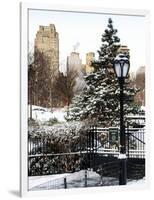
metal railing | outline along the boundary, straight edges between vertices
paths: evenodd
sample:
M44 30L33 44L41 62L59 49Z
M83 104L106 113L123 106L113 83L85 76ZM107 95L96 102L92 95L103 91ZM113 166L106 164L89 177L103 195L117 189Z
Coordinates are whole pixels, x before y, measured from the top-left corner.
M92 166L96 163L96 154L105 157L118 157L119 153L119 128L115 127L109 128L91 127L89 131L84 135L80 135L77 139L76 145L74 145L69 141L63 145L59 143L54 144L51 138L43 136L35 137L29 136L28 141L28 176L38 175L42 175L74 172L86 168L87 163ZM145 158L145 128L126 128L126 134L127 156L128 158L143 159Z
M88 142L87 151L89 153L95 153L104 154L104 156L112 155L116 157L119 155L119 128L115 127L109 128L99 128L95 127L91 129L91 132L87 133L92 135L94 130L94 135L94 136L88 136L89 141L90 139L92 140ZM126 138L126 142L127 156L130 158L145 158L145 128L126 128L125 130ZM101 140L102 136L104 136L104 140ZM97 138L97 142L96 140L95 138ZM111 138L115 137L114 138L114 139ZM97 136L95 136L96 135L97 133Z
M130 129L126 129L127 139L127 156L130 158L145 158L145 129L143 128L128 128Z

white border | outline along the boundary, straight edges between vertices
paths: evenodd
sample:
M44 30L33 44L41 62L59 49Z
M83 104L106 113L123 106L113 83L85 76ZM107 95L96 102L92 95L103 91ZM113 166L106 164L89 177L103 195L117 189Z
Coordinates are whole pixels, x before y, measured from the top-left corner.
M27 115L28 111L27 104L27 70L28 40L28 9L53 10L64 11L85 12L96 13L120 15L141 16L145 17L147 21L147 38L146 53L147 51L146 60L146 76L146 121L150 122L150 118L149 114L147 114L150 109L149 106L150 105L149 98L149 92L151 87L150 82L149 76L150 78L150 57L149 53L150 45L150 41L149 24L150 14L148 10L136 10L130 9L132 10L122 9L113 9L98 7L92 7L86 6L86 7L51 4L50 5L46 4L42 4L20 3L20 25L21 29L20 36L20 91L20 196L31 196L58 195L71 194L88 193L92 193L97 191L97 193L107 191L119 191L131 189L132 190L141 189L145 189L149 187L150 179L149 181L150 173L149 175L150 168L149 161L150 157L149 150L150 143L147 139L149 137L150 129L150 123L147 123L147 128L148 136L146 137L146 147L148 146L146 157L146 184L141 186L136 186L136 187L129 185L124 186L104 187L84 188L78 189L80 188L65 190L52 190L40 191L36 192L28 191L27 155Z
M28 182L27 177L28 177L27 168L27 56L28 54L27 49L28 51L27 44L28 39L27 28L27 17L28 17L27 13L28 7L23 4L20 4L20 19L21 17L20 24L21 29L20 36L20 51L21 49L20 56L20 195L23 196L27 193L27 186Z

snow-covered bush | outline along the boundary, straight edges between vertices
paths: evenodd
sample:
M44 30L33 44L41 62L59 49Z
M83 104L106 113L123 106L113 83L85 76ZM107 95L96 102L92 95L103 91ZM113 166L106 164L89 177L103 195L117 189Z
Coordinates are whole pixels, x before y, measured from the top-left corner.
M33 127L29 127L28 135L29 137L29 150L29 154L32 155L39 154L44 155L43 157L39 156L31 158L29 158L29 175L35 175L50 174L57 173L72 172L80 169L80 161L79 152L81 149L84 150L86 142L85 143L86 139L87 127L84 123L80 122L68 122L70 123L66 123L56 124L52 126L46 126L38 127L37 129ZM52 156L44 156L48 154L55 154ZM71 154L71 151L72 152L76 152L76 154ZM67 153L63 156L62 153Z
M51 126L60 122L58 120L55 116L54 118L51 118L45 123L49 126Z
M79 155L55 155L57 156L52 157L54 156L35 157L29 160L29 176L38 175L56 174L62 173L79 171L80 169L80 159Z
M39 128L39 124L37 120L30 118L28 118L28 126L30 127Z

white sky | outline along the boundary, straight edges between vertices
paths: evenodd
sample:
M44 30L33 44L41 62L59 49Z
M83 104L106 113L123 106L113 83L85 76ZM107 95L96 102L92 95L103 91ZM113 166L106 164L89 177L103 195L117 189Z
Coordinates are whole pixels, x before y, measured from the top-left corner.
M91 51L95 53L96 57L98 56L97 52L100 48L101 44L101 36L104 32L104 30L107 26L108 22L108 18L111 17L112 18L114 27L119 30L118 31L117 35L120 39L121 45L127 45L130 50L130 61L131 65L130 67L130 71L134 71L141 66L145 65L145 42L146 38L145 33L145 21L144 17L132 16L113 15L84 13L66 12L57 11L37 10L29 10L29 37L30 49L33 48L34 40L36 33L39 28L39 25L44 25L46 26L50 24L55 24L56 30L59 34L59 40L60 62L60 69L64 68L66 64L66 58L73 50L73 46L78 43L80 44L76 51L80 53L80 58L82 59L82 63L85 64L85 57L86 53Z

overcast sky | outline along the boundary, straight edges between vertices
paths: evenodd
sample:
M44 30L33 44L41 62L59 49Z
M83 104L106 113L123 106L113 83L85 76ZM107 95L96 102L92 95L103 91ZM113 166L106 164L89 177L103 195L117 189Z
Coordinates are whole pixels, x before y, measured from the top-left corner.
M60 68L65 68L66 62L66 57L73 51L73 47L78 43L76 51L80 53L80 58L82 59L82 63L85 64L85 54L91 51L95 53L97 59L97 52L101 45L101 36L107 26L109 17L112 17L114 27L118 30L117 36L119 36L121 45L127 45L130 50L130 64L131 62L130 70L134 71L141 66L145 65L145 42L146 38L145 29L145 17L135 16L112 15L100 14L96 14L68 12L57 11L37 10L29 10L29 36L30 50L33 49L34 41L35 36L38 29L39 29L39 25L43 25L47 26L50 24L55 24L56 30L59 34L59 40L60 62Z

